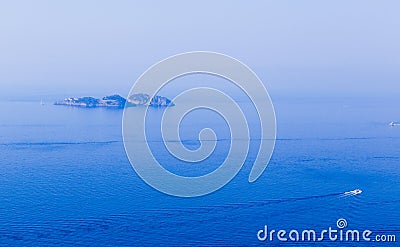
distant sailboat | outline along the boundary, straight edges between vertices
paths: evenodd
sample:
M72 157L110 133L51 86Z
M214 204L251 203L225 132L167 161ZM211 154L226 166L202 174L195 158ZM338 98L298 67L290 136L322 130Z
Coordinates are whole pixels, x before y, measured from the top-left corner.
M42 106L46 104L44 103L43 99L41 99L40 104L41 106L42 104Z

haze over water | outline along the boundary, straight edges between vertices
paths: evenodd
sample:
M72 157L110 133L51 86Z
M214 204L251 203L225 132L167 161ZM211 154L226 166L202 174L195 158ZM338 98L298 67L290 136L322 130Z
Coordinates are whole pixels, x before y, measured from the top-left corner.
M260 245L256 233L266 225L271 229L324 229L335 226L338 218L345 218L349 224L347 229L370 230L375 234L395 234L400 238L400 168L400 126L388 126L391 121L400 121L399 93L400 89L400 34L397 30L400 25L400 2L394 0L380 1L284 1L262 1L234 3L230 1L204 1L200 3L176 1L40 1L1 1L0 10L0 246L37 246L72 245L76 246L175 245ZM122 110L73 108L53 105L54 101L69 97L93 96L100 97L117 93L125 97L138 77L152 65L170 56L191 51L212 51L227 54L245 63L260 77L272 98L277 118L277 142L271 161L264 173L255 183L248 183L248 177L259 143L259 127L254 110L241 92L223 82L209 77L183 77L161 91L161 95L172 98L183 90L198 86L215 86L230 95L244 108L250 124L251 140L250 151L243 168L231 182L216 192L203 197L184 199L164 195L145 184L133 170L125 153L121 132ZM156 157L169 171L185 176L198 176L214 171L225 158L230 141L228 127L221 117L209 111L195 111L183 120L180 132L183 144L191 150L199 147L198 132L207 126L218 134L217 148L211 157L200 164L190 164L178 161L169 155L160 139L159 124L163 109L151 109L149 115L148 142ZM343 197L343 193L358 188L364 192L355 196ZM345 242L329 243L342 247Z

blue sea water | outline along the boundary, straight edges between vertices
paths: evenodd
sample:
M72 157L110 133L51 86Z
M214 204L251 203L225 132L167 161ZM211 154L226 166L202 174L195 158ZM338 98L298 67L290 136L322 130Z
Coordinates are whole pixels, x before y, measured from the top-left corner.
M70 108L47 103L43 106L36 102L0 102L0 246L54 246L54 245L74 245L75 246L255 246L260 245L297 244L280 242L260 242L256 233L267 224L270 229L314 229L317 231L335 226L340 217L348 221L348 229L371 230L375 234L396 234L400 238L400 127L388 127L389 121L400 120L400 109L395 99L365 99L283 98L274 100L278 127L276 147L270 163L262 176L255 183L248 183L248 176L259 140L256 134L252 136L251 151L243 168L233 180L215 193L197 198L179 198L159 193L141 180L132 168L125 153L121 131L122 110ZM181 134L184 143L189 149L198 147L197 132L204 127L214 128L218 135L218 146L212 158L200 165L175 163L165 151L157 131L157 123L150 124L149 144L162 165L171 171L181 175L196 176L213 171L224 158L229 145L225 121L212 113L193 113L193 117L183 120ZM367 243L323 242L319 246L365 246ZM344 197L342 193L359 188L363 190L362 195ZM148 114L157 121L163 110L153 109ZM299 246L315 245L309 242L297 243ZM204 118L202 114L211 114L212 117ZM385 244L369 243L369 245L380 246ZM258 130L255 122L252 130Z

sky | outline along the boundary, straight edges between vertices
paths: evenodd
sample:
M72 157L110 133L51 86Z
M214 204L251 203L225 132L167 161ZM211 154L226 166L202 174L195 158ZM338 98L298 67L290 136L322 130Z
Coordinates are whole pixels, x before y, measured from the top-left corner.
M292 95L299 94L312 96L325 95L341 96L384 95L397 95L400 91L400 1L383 1L347 0L325 1L314 0L294 1L128 1L0 1L0 95L2 99L29 97L97 95L117 93L126 95L134 82L147 68L165 58L178 53L201 50L220 52L241 60L256 72L272 95Z

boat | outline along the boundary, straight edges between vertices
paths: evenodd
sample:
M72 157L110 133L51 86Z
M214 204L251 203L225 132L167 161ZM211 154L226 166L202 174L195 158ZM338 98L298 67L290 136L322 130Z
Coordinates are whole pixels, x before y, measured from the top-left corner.
M388 126L393 126L391 127L396 126L400 126L400 123L398 122L392 122L388 124L390 125Z
M356 189L350 192L354 193L352 194L358 195L356 194L361 194L362 192L362 190L360 189Z
M357 195L362 193L362 190L360 189L354 189L356 190L352 190L344 193L346 195Z

